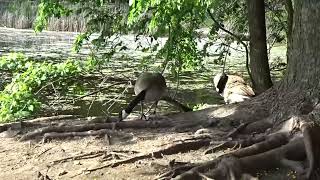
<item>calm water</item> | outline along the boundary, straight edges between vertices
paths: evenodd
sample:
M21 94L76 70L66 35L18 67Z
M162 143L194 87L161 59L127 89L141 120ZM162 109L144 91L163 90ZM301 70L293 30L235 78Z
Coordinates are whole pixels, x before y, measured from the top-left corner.
M37 34L32 30L22 30L6 28L0 28L0 56L9 52L21 52L32 58L59 62L70 57L81 59L86 57L90 52L88 45L85 44L82 50L77 54L72 51L72 44L76 37L77 33L63 32L51 32L47 31ZM177 90L177 82L169 73L165 73L169 88L170 94L176 94L176 98L180 101L192 107L198 104L208 104L210 105L222 103L222 100L217 93L213 91L212 78L213 74L221 71L221 66L213 64L215 57L210 58L206 57L203 62L205 68L199 71L187 72L182 73L180 79L180 83ZM128 91L122 92L127 86L122 85L111 88L96 95L77 101L73 106L58 103L54 101L48 106L45 107L46 111L42 113L53 112L63 114L77 114L93 116L109 114L115 114L129 102L133 97L132 87L128 86ZM159 69L161 62L160 60L146 59L152 62L151 65L145 66L142 64L146 57L156 53L144 53L139 45L146 48L150 43L150 39L141 38L136 42L134 36L128 35L112 39L116 41L122 40L127 49L115 55L110 62L105 64L102 72L104 77L115 77L131 79L135 79L139 73L146 70L151 71ZM232 50L231 56L227 58L227 71L240 74L246 77L245 64L245 58L244 53ZM92 84L85 84L89 93L99 87L105 87L115 82L103 82L103 78L100 73L101 79ZM175 108L165 103L160 103L160 111L165 113L169 111L175 111ZM161 37L158 41L160 47L164 45L166 39ZM197 46L201 47L205 44L206 40L200 40ZM213 46L208 52L213 55L217 46ZM275 56L283 56L286 52L277 52Z

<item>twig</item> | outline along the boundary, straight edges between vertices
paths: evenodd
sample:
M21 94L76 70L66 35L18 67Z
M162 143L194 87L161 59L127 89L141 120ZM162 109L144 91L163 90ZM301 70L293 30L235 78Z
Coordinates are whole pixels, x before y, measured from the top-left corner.
M113 87L113 86L127 83L127 81L125 82L120 82L114 83L110 85L105 87L89 93L85 95L78 97L74 99L73 98L73 102L88 96L95 94L108 89L111 87Z
M110 112L110 108L114 105L116 101L114 100L118 100L121 96L122 98L122 96L126 91L127 93L127 91L129 87L127 85L126 88L116 97L112 99L105 103L103 104L106 104L112 101L114 102L107 108L107 112L109 113Z
M87 110L87 117L88 117L91 109L94 102L97 97L97 95L96 93L93 99L92 97L92 99L89 106Z
M54 147L49 147L51 148L48 148L40 153L40 154L37 155L37 157L39 157L43 154L47 152L53 148Z
M217 145L212 148L208 149L204 152L204 154L208 154L213 153L217 151L226 147L227 147L227 146L229 143L229 141L227 141L222 143L218 145Z
M220 44L228 47L236 51L242 52L246 52L244 51L243 50L232 47L230 44L222 43Z
M36 95L45 88L56 82L62 80L60 79L56 79L55 81L49 82L45 85L40 88L35 94Z

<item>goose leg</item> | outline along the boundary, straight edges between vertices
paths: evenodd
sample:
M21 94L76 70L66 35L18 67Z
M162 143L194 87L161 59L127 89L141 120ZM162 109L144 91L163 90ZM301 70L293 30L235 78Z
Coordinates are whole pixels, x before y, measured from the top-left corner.
M141 115L140 119L147 119L146 116L143 111L144 111L143 108L143 102L142 100L140 104L141 108Z
M156 102L152 104L146 113L147 114L151 111L154 106L154 110L152 114L156 114L156 110L158 102L157 100Z
M153 114L156 114L156 110L158 105L158 101L157 100L154 104L154 110Z

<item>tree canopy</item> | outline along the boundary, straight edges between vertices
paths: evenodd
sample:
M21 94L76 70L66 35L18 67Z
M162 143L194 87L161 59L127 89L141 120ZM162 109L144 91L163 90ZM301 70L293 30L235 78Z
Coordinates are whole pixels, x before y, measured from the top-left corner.
M159 51L158 56L164 58L163 66L169 65L172 71L176 73L181 70L191 68L195 68L201 66L201 58L206 55L206 49L212 45L216 39L223 38L225 43L220 46L228 46L233 42L239 40L247 40L248 32L248 23L246 5L244 0L239 1L205 0L207 1L191 0L181 0L177 1L169 0L132 0L129 9L118 9L110 8L110 1L76 1L42 0L39 6L38 16L36 23L35 30L40 31L45 28L48 18L52 16L59 17L68 15L71 13L85 13L87 20L87 30L78 36L74 49L78 51L84 40L89 40L90 35L97 32L99 36L91 41L98 48L105 47L109 41L105 40L116 34L134 33L149 36L154 40L163 36L167 36L168 40L163 48ZM267 10L268 41L271 45L275 42L280 42L285 39L286 25L286 12L282 3L273 1L266 2ZM195 31L201 28L209 28L210 32L209 36L210 40L200 51L196 47L197 39L202 35ZM219 30L221 26L227 28L237 36L223 35ZM225 48L221 53L220 61L227 53ZM213 22L208 13L209 9L216 22ZM129 6L128 2L122 2L118 2Z

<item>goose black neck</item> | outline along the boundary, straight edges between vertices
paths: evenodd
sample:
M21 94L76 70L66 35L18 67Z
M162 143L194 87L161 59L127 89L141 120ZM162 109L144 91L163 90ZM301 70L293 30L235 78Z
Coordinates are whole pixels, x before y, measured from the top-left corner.
M128 105L125 109L125 112L129 114L131 113L133 109L137 104L145 99L146 91L147 90L144 90L140 92Z
M217 85L217 87L219 90L220 95L222 93L223 93L224 90L227 82L228 80L228 76L224 73L223 73Z

